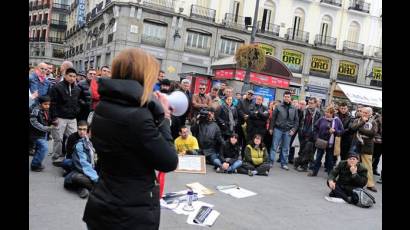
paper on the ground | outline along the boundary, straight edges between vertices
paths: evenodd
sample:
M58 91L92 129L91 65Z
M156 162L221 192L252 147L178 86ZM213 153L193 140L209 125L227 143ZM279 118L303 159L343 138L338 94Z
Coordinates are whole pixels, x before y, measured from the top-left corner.
M197 158L189 157L190 158L184 157L179 157L178 167L179 169L190 170L201 170L201 158Z
M195 183L186 184L187 187L192 189L193 191L193 192L203 195L211 195L215 193L215 192L205 187L201 184L197 182L193 182Z
M325 196L325 199L328 201L336 203L348 203L345 201L341 198L331 197Z
M220 214L218 211L214 210L211 211L211 212L206 219L205 219L203 224L198 224L193 221L194 220L196 215L199 210L199 207L198 210L196 210L192 213L189 214L187 219L187 223L192 225L205 226L212 226L215 222L217 218ZM202 206L201 204L200 208ZM209 205L204 205L207 206Z
M173 210L176 209L178 210L182 203L182 207L186 204L187 196L185 195L186 196L182 196L174 200L177 202L179 201L179 203L172 203L168 204L162 198L160 201L160 205L165 208ZM175 192L175 194L187 194L188 190L181 190L183 191ZM205 197L201 194L197 194L197 199ZM192 202L195 203L196 201Z
M214 205L210 204L200 201L195 201L191 203L193 204L194 210L192 211L186 211L182 208L186 205L186 202L181 202L175 206L175 205L172 207L168 209L170 209L176 213L178 214L189 215L198 211L201 206L205 206L214 207L212 206ZM172 206L172 203L171 205L167 205L168 207ZM165 205L164 207L166 207Z
M236 187L238 188L234 188L219 190L222 192L230 195L237 198L243 198L251 196L258 194L257 193L247 190L241 187Z

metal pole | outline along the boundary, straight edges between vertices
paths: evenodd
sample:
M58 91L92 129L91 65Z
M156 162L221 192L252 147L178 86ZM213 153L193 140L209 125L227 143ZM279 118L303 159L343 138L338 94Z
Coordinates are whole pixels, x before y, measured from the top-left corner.
M253 22L252 30L251 35L250 44L254 43L257 29L258 7L259 9L259 0L256 0L254 15ZM249 64L247 69L246 67L245 79L244 77L244 83L242 87L242 93L244 93L248 90L251 89L250 81L250 77L251 67Z

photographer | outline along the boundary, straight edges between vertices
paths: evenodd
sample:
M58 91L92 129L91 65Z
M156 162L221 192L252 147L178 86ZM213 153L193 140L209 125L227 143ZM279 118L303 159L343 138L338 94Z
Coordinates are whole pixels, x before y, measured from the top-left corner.
M207 163L212 164L214 160L218 158L218 154L217 151L222 144L224 144L224 141L222 137L221 132L216 122L214 117L216 112L211 108L207 110L201 110L197 118L196 123L192 126L191 131L194 136L198 139L200 149L200 153L206 156Z

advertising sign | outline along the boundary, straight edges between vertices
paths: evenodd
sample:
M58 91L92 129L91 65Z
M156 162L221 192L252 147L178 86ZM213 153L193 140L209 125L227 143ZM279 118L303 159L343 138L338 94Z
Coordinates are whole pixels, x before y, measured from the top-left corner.
M260 47L264 50L265 50L267 56L271 56L274 57L275 51L275 47L272 46L267 44L262 43L258 43L259 47Z
M288 49L284 49L282 53L282 60L287 67L293 72L297 73L301 73L302 72L303 64L303 53L302 53L298 51Z
M78 0L77 15L77 25L82 26L85 24L85 0Z
M331 64L331 59L327 57L318 55L313 55L311 61L310 71L310 75L325 77L329 77L330 76Z
M233 79L234 75L234 69L224 69L220 70L216 70L215 73L215 77L219 79Z
M358 72L358 64L348 61L343 61L342 59L339 64L337 77L338 79L347 81L356 82L356 80Z
M250 82L255 83L253 84L264 85L270 87L288 88L289 86L289 80L273 77L268 75L251 72L250 75ZM236 70L235 79L243 81L244 80L246 71L244 70Z
M373 67L373 80L383 81L382 80L382 68L380 67Z
M269 101L271 101L275 100L275 88L270 88L258 86L254 86L253 89L255 93L255 95L259 95L263 97L263 105L268 106Z

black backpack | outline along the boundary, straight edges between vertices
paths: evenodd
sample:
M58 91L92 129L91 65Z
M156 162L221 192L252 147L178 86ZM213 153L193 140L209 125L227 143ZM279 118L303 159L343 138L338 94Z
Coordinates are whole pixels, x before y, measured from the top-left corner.
M364 208L369 208L373 206L376 202L375 199L369 192L362 188L355 188L354 190L353 188L352 203L355 204L357 206Z

